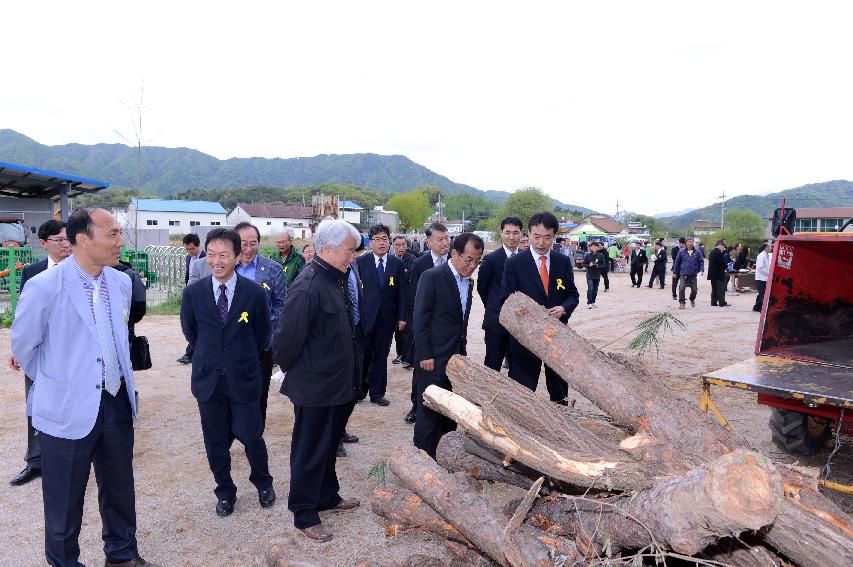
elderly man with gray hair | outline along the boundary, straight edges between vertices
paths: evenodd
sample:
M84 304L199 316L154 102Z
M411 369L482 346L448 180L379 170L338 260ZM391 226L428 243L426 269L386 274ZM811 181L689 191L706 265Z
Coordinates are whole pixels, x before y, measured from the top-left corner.
M356 229L344 220L327 218L319 224L315 236L318 253L313 262L305 266L300 276L288 290L283 309L289 317L280 320L273 342L274 359L286 375L281 391L294 405L294 424L292 434L290 461L291 473L288 507L294 515L294 525L312 540L329 541L333 535L321 522L318 512L353 510L361 504L356 498L341 498L335 467L337 446L361 389L355 349L356 331L356 317L349 289L348 269L361 237Z
M269 258L282 265L288 288L306 264L305 258L292 246L293 231L288 228L277 231L275 243L277 250L270 254Z

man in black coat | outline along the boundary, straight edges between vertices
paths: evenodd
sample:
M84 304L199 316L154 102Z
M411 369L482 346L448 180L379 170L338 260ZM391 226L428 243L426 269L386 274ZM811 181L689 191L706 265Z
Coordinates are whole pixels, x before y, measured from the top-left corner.
M711 305L723 307L730 305L726 302L725 294L726 286L726 272L729 259L726 256L726 245L724 240L718 240L714 249L710 253L708 259L708 271L707 278L711 284Z
M480 263L484 247L482 239L473 233L463 233L455 238L450 261L427 271L421 277L415 300L415 353L418 364L414 371L416 385L417 417L414 429L413 444L435 458L437 446L441 437L457 427L454 421L426 407L423 403L422 395L428 386L433 385L452 391L452 385L446 373L446 367L450 357L456 354L466 355L467 329L473 294L473 283L469 278Z
M189 285L190 271L190 266L194 260L205 258L205 251L200 248L200 240L197 234L191 233L183 236L183 245L187 253L185 260L186 269L185 272L185 285ZM176 361L182 364L191 364L193 353L193 345L188 343L183 356Z
M644 270L649 261L647 255L643 247L642 242L635 242L635 248L631 250L630 257L630 276L632 283L632 287L640 288L642 284Z
M425 251L420 257L416 259L413 265L407 292L407 309L409 320L413 320L414 305L416 292L420 277L426 271L436 266L447 262L450 245L450 238L448 229L443 223L433 222L426 229ZM414 423L416 419L416 383L413 375L410 398L412 405L411 409L404 418L405 423ZM403 361L403 368L413 369L415 365L414 350L414 341L409 351Z
M290 456L291 477L288 507L294 515L294 525L312 540L329 541L333 535L320 521L319 512L325 510L351 510L361 505L357 499L342 498L335 468L337 448L361 388L356 347L356 324L347 268L351 263L360 235L354 227L342 219L326 219L319 224L315 236L318 252L313 261L306 265L288 292L284 309L288 320L281 320L273 340L273 357L286 374L281 391L295 405Z
M655 241L655 248L652 271L649 282L647 287L652 288L656 279L659 279L660 289L665 288L665 273L667 262L667 256L666 249L663 245L662 240Z
M504 269L502 287L502 297L504 301L513 293L520 291L548 309L549 314L565 325L579 302L579 294L574 282L572 261L565 255L552 253L551 245L559 225L553 214L545 212L533 214L528 224L530 247L507 261ZM537 387L542 364L541 360L511 337L510 342L510 365L509 376L521 384L535 391ZM545 365L546 384L551 401L567 405L568 386L557 373Z
M20 285L20 292L22 292L27 281L42 272L57 265L71 255L71 247L66 235L66 229L65 224L56 220L48 220L40 226L37 233L40 245L46 250L48 257L38 262L25 266L22 270ZM17 486L25 484L41 475L41 450L37 430L33 429L31 417L27 417L27 450L25 456L26 467L10 481L10 485ZM25 401L33 385L33 381L25 374ZM10 357L10 367L15 370L20 370L15 359Z
M237 274L235 269L240 257L241 242L239 234L232 229L218 228L208 232L205 244L207 263L212 273L184 289L180 315L182 330L188 341L195 345L191 378L191 391L197 400L208 461L216 483L215 494L217 498L216 513L223 517L232 514L236 497L236 488L230 474L230 444L232 435L243 444L251 469L250 481L257 487L260 505L265 508L271 507L276 498L269 469L260 405L262 382L260 358L270 334L270 315L264 289L254 281Z
M499 315L502 304L501 288L504 266L507 259L518 253L518 246L522 233L523 223L518 217L510 216L501 220L500 233L502 246L496 250L486 255L481 264L477 280L477 291L485 307L485 312L482 328L485 332L485 343L486 349L484 365L496 371L500 371L509 348L509 334L499 321Z
M382 406L391 405L385 396L387 385L387 362L394 331L402 331L406 325L406 281L403 262L393 254L389 254L390 244L390 229L381 223L371 227L368 234L370 238L371 253L364 254L356 260L363 288L365 319L364 360L362 375L362 396L366 397L369 392L370 402Z
M408 244L404 235L396 235L392 242L392 253L403 262L405 279L407 288L407 297L408 295L408 290L411 279L411 273L416 256L409 251ZM395 331L394 335L397 355L393 360L393 364L402 364L403 358L408 352L411 347L413 338L412 323L407 303L406 326L402 331Z

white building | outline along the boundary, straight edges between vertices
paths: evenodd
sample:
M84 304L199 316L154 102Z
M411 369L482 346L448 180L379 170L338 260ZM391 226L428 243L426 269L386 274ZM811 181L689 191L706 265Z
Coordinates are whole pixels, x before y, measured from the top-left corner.
M124 219L124 224L132 229L159 229L168 228L170 234L186 234L194 232L194 228L198 226L224 226L227 222L225 209L218 202L156 199L137 199L133 198L124 215L116 215L120 222Z
M262 235L271 236L281 229L291 229L294 238L309 238L313 235L310 226L312 215L312 207L281 205L266 205L244 204L240 203L227 216L228 224L233 226L241 222L249 222L258 228Z
M342 219L354 225L358 226L361 222L361 211L364 209L352 201L339 201L338 208L338 218Z

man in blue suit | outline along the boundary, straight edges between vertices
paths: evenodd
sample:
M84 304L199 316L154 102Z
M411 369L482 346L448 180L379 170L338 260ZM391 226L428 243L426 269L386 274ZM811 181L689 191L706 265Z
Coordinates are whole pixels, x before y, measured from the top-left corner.
M232 514L236 498L236 487L230 475L230 438L231 434L243 444L251 469L250 480L257 488L260 505L264 508L272 506L276 498L268 468L268 453L262 434L264 427L260 409L261 381L261 356L271 335L270 318L265 289L249 278L238 275L235 270L240 254L241 239L236 231L219 228L209 232L206 239L206 259L212 275L193 283L184 290L181 308L181 326L186 339L196 345L191 377L191 390L197 400L208 461L216 483L215 494L217 498L216 514L223 517Z
M234 229L239 235L241 240L241 251L236 271L239 275L253 280L260 285L266 293L267 306L270 313L270 329L275 330L283 309L286 292L286 276L278 263L259 254L260 234L258 228L247 222L241 222L236 225ZM260 402L262 421L265 425L268 397L273 365L273 360L271 351L272 331L261 356L261 366L262 386Z
M190 272L191 264L196 260L203 259L205 255L205 251L200 249L200 240L197 234L191 233L184 236L182 242L187 254L185 260L186 273L185 274L185 285L190 284ZM193 348L193 344L188 344L186 348L185 354L176 361L182 364L190 364L192 360Z
M48 563L55 567L79 567L79 541L85 492L90 469L94 465L107 566L135 567L150 564L141 559L137 550L135 500L132 462L134 438L133 423L137 410L133 372L130 360L127 321L130 309L131 285L129 277L108 266L117 264L122 244L120 225L104 209L78 209L69 218L66 231L74 254L68 261L29 280L18 305L12 331L12 354L34 383L28 401L33 426L39 431L42 451L42 487L45 521L45 552Z
M387 385L387 361L393 336L395 330L403 331L406 324L406 287L404 263L394 255L388 253L390 248L390 229L381 223L371 227L368 234L370 238L371 253L362 255L356 260L363 287L365 319L365 333L362 384L364 398L369 392L370 402L387 407L390 403L385 397Z
M562 254L553 252L551 246L559 225L555 216L547 212L533 214L528 223L530 246L506 261L502 281L502 303L513 293L520 291L547 309L550 315L565 325L579 302L579 294L574 282L572 259ZM537 387L542 364L541 360L511 337L509 350L510 356L509 376L521 384L535 391ZM567 406L568 385L557 373L545 365L546 384L551 401Z

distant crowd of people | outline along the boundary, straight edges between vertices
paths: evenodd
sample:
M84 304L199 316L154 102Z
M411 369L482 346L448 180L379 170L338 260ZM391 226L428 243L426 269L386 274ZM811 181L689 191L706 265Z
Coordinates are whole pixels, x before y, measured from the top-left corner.
M343 444L359 441L346 427L359 401L387 408L388 364L392 343L396 343L396 357L390 361L412 371L411 405L403 420L414 425L413 444L434 458L440 438L456 424L423 404L423 393L430 385L453 389L445 368L453 354L466 355L468 327L475 288L484 306L485 366L498 371L507 367L509 377L535 392L543 362L511 336L499 322L500 309L509 295L520 291L547 309L549 316L565 325L580 301L574 278L575 251L556 237L560 225L552 213L541 212L524 221L512 215L500 221L500 247L484 256L485 242L472 232L451 236L445 224L430 223L422 242L395 234L383 223L369 227L369 252L360 233L346 221L329 218L319 223L312 243L297 251L288 230L275 235L276 250L268 258L260 255L261 231L249 222L209 231L202 246L197 234L184 237L186 284L179 319L188 346L178 362L191 365L190 389L197 402L206 455L213 478L216 515L226 518L235 510L237 489L231 475L231 447L235 439L243 445L260 507L269 508L277 501L264 435L270 386L276 364L283 375L280 391L294 406L287 503L296 527L312 540L327 541L334 537L321 521L320 512L353 510L361 505L358 499L341 495L335 460L347 454ZM11 483L18 486L42 475L45 523L45 553L50 566L78 566L78 540L89 468L95 466L107 566L151 566L138 553L132 460L137 399L130 353L135 325L145 314L145 288L135 271L119 262L121 231L115 219L102 209L78 209L63 223L48 221L37 232L49 258L24 268L21 295L12 332L11 367L24 370L28 421L27 466ZM698 276L704 272L704 252L688 237L668 252L662 240L655 242L649 286L664 288L667 262L672 258L672 295L684 309L687 299L695 306ZM609 275L623 252L616 246L591 241L583 254L589 310L595 308L600 279L609 291ZM721 240L708 258L708 277L712 282L712 305L725 305L725 277L749 260L749 249L728 250ZM627 251L632 286L640 287L651 257L639 242ZM550 401L567 406L568 385L546 364L545 381ZM763 247L756 263L756 280L766 282L771 250ZM470 279L479 266L478 281Z

